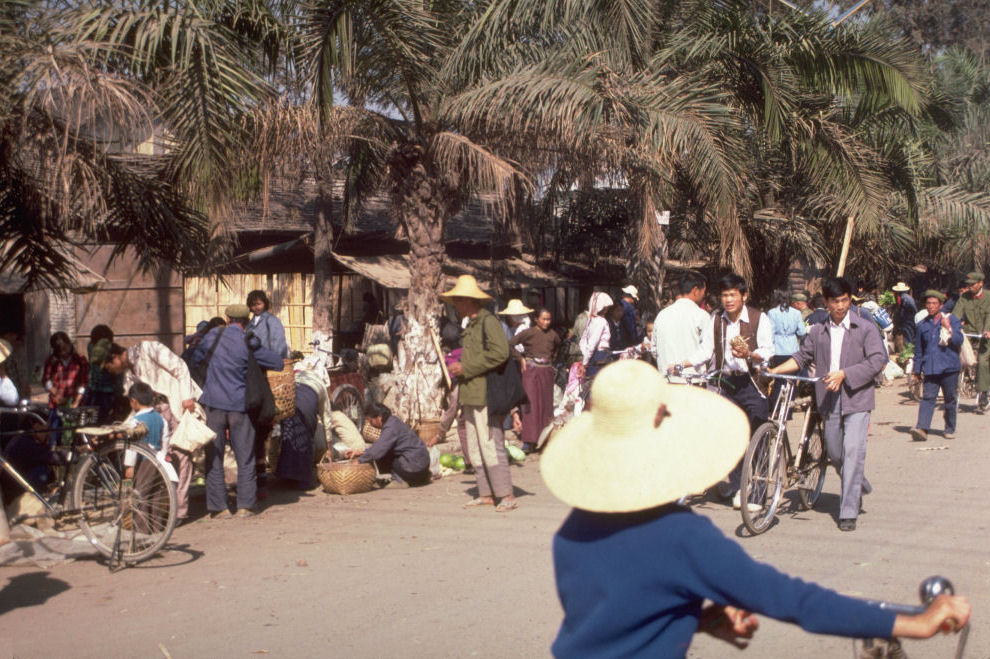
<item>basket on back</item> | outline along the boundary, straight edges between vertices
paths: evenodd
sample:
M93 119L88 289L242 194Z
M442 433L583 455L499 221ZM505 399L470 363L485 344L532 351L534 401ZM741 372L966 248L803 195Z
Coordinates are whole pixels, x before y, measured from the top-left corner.
M266 375L275 402L276 412L273 422L277 423L295 414L295 381L294 366L295 360L285 359L282 371L268 370Z
M318 477L325 491L332 494L346 495L367 492L373 488L377 474L375 467L369 463L362 463L347 461L333 462L326 457L318 464L317 472Z

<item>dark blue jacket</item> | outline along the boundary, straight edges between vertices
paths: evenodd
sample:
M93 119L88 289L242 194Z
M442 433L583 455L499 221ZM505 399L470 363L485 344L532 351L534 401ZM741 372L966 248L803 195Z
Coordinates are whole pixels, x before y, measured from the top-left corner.
M198 366L219 338L220 342L210 361L202 394L199 401L204 406L228 411L245 412L245 384L249 352L245 339L245 332L239 325L231 324L230 326L213 328L199 343L193 353L191 363ZM261 346L256 336L252 338L252 345L256 361L264 369L282 370L284 364L281 356L270 350Z
M403 422L395 416L390 416L383 425L379 438L367 448L358 458L358 462L370 462L374 460L381 460L391 454L393 458L392 465L397 464L408 473L422 472L428 470L430 465L430 459L428 450L420 438Z
M623 310L623 315L621 320L617 325L618 332L613 332L611 338L610 345L612 350L620 350L635 346L642 342L643 338L640 333L636 308L633 304L624 299L619 300Z
M914 343L916 332L915 316L917 315L918 309L914 300L907 292L900 294L900 302L895 309L895 323L902 333L906 343Z
M918 374L936 375L946 373L958 372L961 368L960 357L960 349L964 338L959 320L954 315L948 314L952 333L947 346L939 346L939 339L941 323L935 321L930 315L918 323L916 329L916 341L914 346L913 373Z
M602 657L684 658L696 631L703 602L707 599L722 605L731 605L797 624L809 632L860 637L890 637L895 613L784 574L770 566L753 560L737 543L725 537L709 520L682 507L671 506L630 514L600 514L574 509L553 539L553 554L558 594L564 610L564 620L551 649L555 657L598 659Z

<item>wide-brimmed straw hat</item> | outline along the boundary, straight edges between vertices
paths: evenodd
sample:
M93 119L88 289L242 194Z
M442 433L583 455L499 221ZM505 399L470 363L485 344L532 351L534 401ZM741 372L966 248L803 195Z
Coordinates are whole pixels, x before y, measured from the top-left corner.
M461 275L452 289L441 294L440 299L445 302L451 302L451 298L460 297L471 298L481 300L491 300L490 296L480 289L474 276L470 275Z
M740 459L749 443L749 425L746 415L730 400L696 387L668 384L655 368L639 360L621 360L602 369L594 380L591 393L592 408L571 420L548 444L541 459L540 471L547 486L554 495L571 506L594 512L630 512L647 509L674 501L689 493L700 492L724 478Z
M0 339L0 364L2 364L8 359L12 352L12 347L10 343L4 339Z
M906 292L910 290L910 287L904 282L899 281L893 286L891 290L895 292Z
M533 312L533 309L525 306L520 299L511 299L505 309L498 312L501 315L525 315Z
M639 297L638 294L638 290L636 286L632 285L629 285L621 289L622 292L630 296L638 301Z

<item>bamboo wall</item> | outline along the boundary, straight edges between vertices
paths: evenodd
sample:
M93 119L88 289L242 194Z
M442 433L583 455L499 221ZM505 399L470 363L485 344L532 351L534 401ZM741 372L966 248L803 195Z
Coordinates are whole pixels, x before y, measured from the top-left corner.
M249 292L256 289L266 291L271 301L270 312L281 320L286 330L286 338L291 350L310 353L313 318L313 275L306 273L281 273L277 274L230 274L219 280L207 277L185 277L185 306L186 334L192 334L198 322L217 316L224 317L224 309L230 304L245 303ZM345 330L360 320L362 313L362 297L365 291L372 291L381 302L382 295L370 281L358 275L345 274L334 277L333 287L338 293L338 306L332 311L335 330Z

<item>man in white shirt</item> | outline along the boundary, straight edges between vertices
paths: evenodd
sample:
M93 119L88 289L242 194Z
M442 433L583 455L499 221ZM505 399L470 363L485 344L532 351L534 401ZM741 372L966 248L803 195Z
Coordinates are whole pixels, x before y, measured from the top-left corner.
M756 386L751 374L754 369L774 356L772 324L764 312L746 304L749 296L747 282L740 276L732 272L719 281L720 296L723 312L713 319L714 368L720 372L719 379L720 393L734 402L748 415L751 433L769 417L768 400ZM740 505L738 493L741 471L741 463L729 474L729 490L723 493L734 495L733 504L737 509Z
M704 372L706 364L711 361L713 353L713 326L711 318L699 305L705 299L707 284L703 276L697 272L689 271L682 278L678 286L678 294L675 302L659 312L655 318L652 339L658 370L663 373L671 374L676 366L683 366L688 373Z

